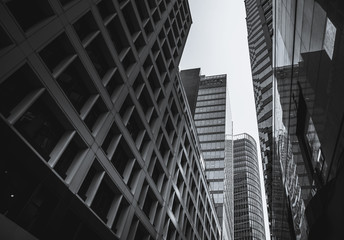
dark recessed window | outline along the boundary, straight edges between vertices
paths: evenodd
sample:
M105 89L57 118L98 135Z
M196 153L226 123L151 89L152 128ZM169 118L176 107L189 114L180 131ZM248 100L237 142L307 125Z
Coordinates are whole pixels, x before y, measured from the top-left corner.
M28 1L16 0L11 0L6 3L6 4L9 9L17 21L24 31L26 31L30 28L46 19L51 16L55 14L54 13L49 3L49 1L43 0L32 0Z
M137 32L141 31L140 26L136 17L136 15L133 8L132 4L130 2L122 9L123 15L124 17L128 28L132 36L134 36Z
M116 13L114 6L111 0L102 0L97 6L100 14L103 19L104 20L113 14Z
M91 205L92 210L106 223L108 219L107 220L107 215L110 208L115 195L114 193L108 185L103 181L101 184Z
M122 105L120 109L119 113L122 118L122 119L126 119L131 113L134 108L134 105L131 99L130 95L129 94L126 98L126 99Z
M71 56L75 54L75 51L73 47L65 33L63 33L57 37L42 50L39 54L42 59L48 67L51 72L55 72L54 71L59 64L64 60L71 57Z
M136 110L134 110L126 126L127 129L129 133L134 141L135 142L137 138L141 131L144 131L144 125L143 125L141 120Z
M110 80L105 87L108 93L111 98L120 90L123 85L123 80L119 71L116 71L113 76L112 76Z
M82 148L74 139L73 141L69 143L69 144L62 154L54 168L57 173L64 179L66 178L68 174L68 170L72 167L73 162L75 161L78 154L81 150Z
M49 159L49 155L65 131L64 127L61 124L53 113L49 108L47 103L44 99L40 98L31 106L15 124L15 126L18 130L29 142L47 161Z
M92 33L98 30L98 27L91 12L88 12L84 15L78 20L73 24L75 30L81 41L82 41L88 36Z
M147 1L150 9L155 9L153 8L157 7L157 4L155 0L149 0Z
M124 178L124 175L126 167L130 165L134 159L134 157L131 152L129 147L123 138L120 141L119 145L117 147L112 159L111 158L111 163L112 163L120 175Z
M0 50L9 46L14 43L12 41L11 39L10 39L8 35L5 31L1 25L0 26Z
M84 121L89 129L92 131L94 130L97 124L96 124L106 111L106 108L103 102L99 99L97 101L88 114L84 120Z
M5 117L9 116L12 109L18 104L30 93L36 89L40 88L41 86L37 77L31 68L26 64L15 72L10 77L0 84L0 111Z
M108 149L112 141L116 140L115 139L120 137L121 133L118 128L116 122L114 122L111 127L111 128L103 142L101 147L102 147L104 151L108 154Z
M133 50L129 50L124 58L122 62L124 68L126 69L127 73L129 73L131 69L132 66L137 62L132 51Z
M69 66L65 71L61 73L57 79L57 81L77 111L81 112L80 111L86 101L90 96L92 87L91 80L82 64L79 59L78 59Z
M103 170L99 163L98 163L96 159L95 158L84 180L83 181L81 186L78 192L78 195L85 201L87 198L87 193L90 187L96 176L100 174Z
M105 42L101 36L99 36L91 42L86 48L86 51L101 79L102 78L103 78L107 71L115 65L112 58L108 48Z
M120 54L129 47L129 43L124 30L120 21L118 17L116 17L108 24L107 29L112 40L114 46L118 54Z

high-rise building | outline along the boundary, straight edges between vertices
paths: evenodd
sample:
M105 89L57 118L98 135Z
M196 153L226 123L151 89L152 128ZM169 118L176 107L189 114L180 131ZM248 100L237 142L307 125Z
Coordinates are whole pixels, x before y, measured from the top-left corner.
M194 119L204 158L205 170L206 176L210 186L210 191L214 199L217 213L220 223L222 223L224 219L224 212L223 208L224 200L225 159L225 135L226 113L226 75L215 75L213 76L201 76L200 81Z
M177 239L221 239L221 227L202 167L202 156L195 126L177 69L192 21L187 0L99 0L81 1L75 0L25 1L13 0L0 3L0 66L0 126L1 152L0 239L7 239Z
M223 239L234 239L234 217L233 208L234 204L233 197L233 166L232 162L233 158L232 139L232 123L230 106L227 102L227 92L226 84L227 76L223 74L211 76L200 75L200 68L192 69L182 70L180 75L187 95L191 110L194 111L194 119L204 158L205 173L210 186L210 190L215 202L215 204L220 223L222 223ZM226 136L226 125L228 131ZM197 101L195 103L195 96Z
M343 38L344 5L342 1L336 0L327 1L313 0L308 1L302 0L297 1L293 0L288 4L283 4L279 1L275 1L273 11L275 12L273 50L275 58L273 63L274 77L274 138L276 154L281 161L283 182L288 196L288 200L297 239L344 239L344 190L344 161L343 157L344 147L344 109L343 104L344 98L343 67L344 63Z
M215 76L202 76L198 93L197 101L194 119L204 158L205 172L210 185L211 194L214 198L215 204L220 222L222 222L223 212L222 204L223 206L224 172L225 136L225 122L226 100L226 75L217 75Z
M245 239L265 239L265 234L263 210L259 170L256 141L249 135L244 133L245 134L233 135L233 144L234 188L234 239L238 240Z
M226 85L227 76L223 75L205 76L200 74L200 68L182 70L180 73L182 80L190 106L192 112L195 112L194 117L198 135L201 145L201 149L204 155L204 160L205 172L210 185L210 189L215 201L216 210L222 227L223 239L234 239L234 217L233 208L234 204L233 197L233 149L232 134L233 136L231 109L228 103Z
M293 0L287 2L273 1L273 20L272 63L272 82L270 86L271 91L269 100L258 99L262 104L273 100L271 126L273 126L270 144L272 171L271 179L266 177L266 189L271 182L270 197L267 189L269 209L270 228L273 239L282 239L286 232L285 226L289 226L290 236L294 239L344 239L344 231L342 227L344 222L344 213L343 209L344 193L342 189L344 184L343 162L343 121L344 110L342 105L344 86L342 81L344 56L342 40L343 32L342 27L344 6L342 2L337 0L326 1L314 0ZM248 28L255 29L250 26L256 18L263 19L267 10L264 6L271 5L271 1L246 1L246 6L248 18ZM258 55L258 48L251 41L250 46L251 64ZM282 181L281 194L276 196L277 184ZM281 174L273 175L277 169ZM250 10L254 5L257 10ZM263 23L263 33L266 28ZM279 203L280 208L273 203Z
M272 0L245 0L248 40L251 66L254 94L258 125L258 129L263 169L264 181L265 187L271 238L274 239L293 239L292 221L287 205L287 199L283 184L280 161L278 157L274 156L273 133L273 78L272 63L273 59L272 48L273 24L272 17L273 19Z

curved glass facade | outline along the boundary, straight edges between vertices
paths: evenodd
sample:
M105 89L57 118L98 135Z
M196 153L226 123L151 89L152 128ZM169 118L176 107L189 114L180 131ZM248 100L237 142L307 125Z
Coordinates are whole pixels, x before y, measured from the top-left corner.
M265 239L265 235L263 213L260 182L258 161L256 144L253 138L247 134L241 134L233 136L234 144L233 150L234 160L234 239Z

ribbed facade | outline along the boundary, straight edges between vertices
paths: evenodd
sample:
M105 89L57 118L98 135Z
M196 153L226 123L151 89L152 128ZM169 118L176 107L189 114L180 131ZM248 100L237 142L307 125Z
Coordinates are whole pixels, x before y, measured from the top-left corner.
M191 24L191 17L188 2L180 0L123 0L119 1L103 0L80 1L76 0L24 1L13 0L0 3L0 49L0 88L1 176L2 192L1 196L0 233L1 239L183 239L221 239L221 227L202 167L202 155L195 127L177 69Z
M260 146L263 165L265 188L267 199L267 204L270 227L270 232L272 239L291 239L291 230L289 226L293 226L289 217L290 215L288 211L287 200L283 184L282 177L280 159L275 155L273 135L273 90L272 51L273 19L272 0L246 0L245 2L249 49L254 93L257 117Z
M258 240L265 239L265 233L263 212L258 162L257 147L253 138L247 134L241 134L233 136L233 150L234 194L234 239L239 240L256 239Z

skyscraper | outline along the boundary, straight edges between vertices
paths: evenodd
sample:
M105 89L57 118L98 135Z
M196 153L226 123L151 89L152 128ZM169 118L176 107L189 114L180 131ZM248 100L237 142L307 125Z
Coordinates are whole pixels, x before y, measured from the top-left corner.
M342 79L343 73L342 28L344 4L338 0L325 1L315 0L305 1L294 1L273 1L273 36L272 47L273 59L272 66L273 74L270 98L265 103L273 100L272 110L272 137L270 142L272 175L270 182L268 177L266 183L271 182L271 196L268 195L269 215L271 226L271 234L274 239L280 239L287 235L286 227L288 224L290 236L295 239L344 239L343 225L344 221L343 201L344 199L343 184L343 120L344 110L342 104L344 87ZM262 19L269 1L246 1L247 15L253 17L248 22L248 29L256 14ZM250 47L252 64L258 50L252 41ZM279 182L283 182L277 195ZM256 5L256 13L250 9Z
M215 204L220 222L222 222L223 189L224 173L225 128L226 95L226 75L218 75L214 76L202 76L199 89L194 119L201 145L201 149L204 157L205 172L210 185L211 192L214 198Z
M258 164L257 147L255 141L250 135L244 133L233 136L234 182L234 239L238 240L243 239L265 239L265 233L262 200L259 170Z
M344 92L343 75L344 54L343 49L343 30L342 26L344 6L342 1L323 1L313 0L307 1L290 1L289 6L275 0L273 9L275 13L273 50L275 56L273 64L274 74L274 136L276 152L281 160L283 179L288 198L296 236L299 239L344 239L344 209L343 205L344 197L344 162L343 158L344 146L343 130L344 124L343 90Z
M182 81L191 107L191 111L195 111L194 119L204 158L205 172L210 185L211 194L214 198L218 216L223 229L223 239L234 239L234 223L233 208L234 204L233 197L233 168L232 159L233 161L232 123L231 112L229 104L227 105L226 75L220 75L208 76L200 75L200 68L193 69L181 70ZM226 126L228 132L225 136ZM195 103L195 96L197 100Z
M272 0L245 0L248 39L251 67L255 102L257 115L259 138L263 166L263 170L269 220L270 224L270 232L272 239L292 239L294 234L292 233L293 229L293 225L287 205L287 199L283 184L280 161L278 157L274 156L273 133L273 103L272 99L273 95L272 47L273 25L272 17L273 19Z
M177 69L190 27L192 22L188 2L179 0L87 1L56 0L46 1L25 1L13 0L0 3L1 20L0 29L0 112L1 152L0 239L194 239L221 239L221 226L216 216L216 211L201 164L202 155L193 120Z

